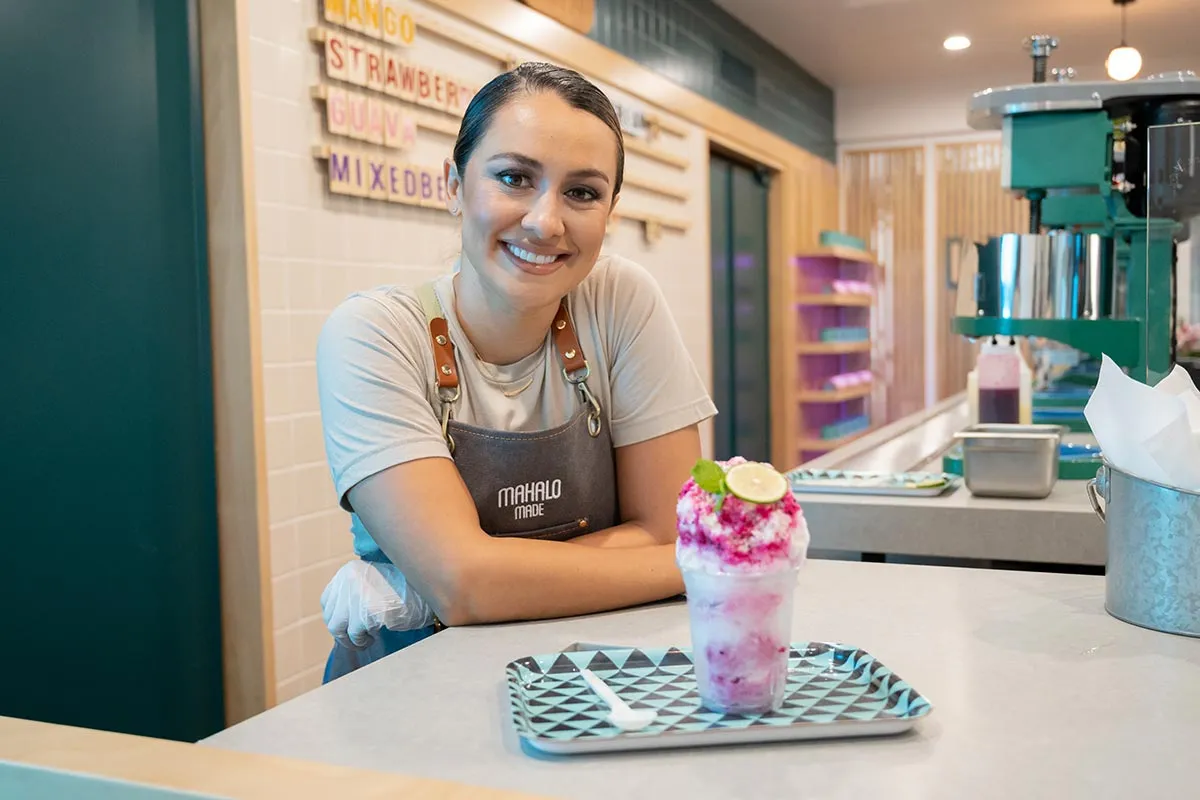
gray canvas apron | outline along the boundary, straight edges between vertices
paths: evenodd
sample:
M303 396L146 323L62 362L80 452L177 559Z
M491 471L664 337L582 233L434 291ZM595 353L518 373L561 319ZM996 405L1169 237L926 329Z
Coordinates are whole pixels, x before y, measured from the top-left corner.
M614 455L605 413L586 383L590 374L565 298L556 313L550 335L562 366L562 378L577 390L581 410L562 426L536 432L514 432L486 429L453 420L454 407L461 395L457 363L445 316L431 283L419 291L433 349L441 428L455 464L474 501L482 530L493 537L517 537L562 541L614 526L619 518ZM335 644L325 671L325 683L435 633L439 625L412 631L395 632L384 629L378 639L365 650L352 651Z

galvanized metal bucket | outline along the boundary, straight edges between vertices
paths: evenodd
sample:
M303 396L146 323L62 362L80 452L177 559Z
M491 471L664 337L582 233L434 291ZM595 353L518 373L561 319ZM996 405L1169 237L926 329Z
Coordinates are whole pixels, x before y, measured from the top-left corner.
M1133 476L1105 462L1086 487L1093 509L1105 524L1107 533L1106 609L1110 615L1129 623L1162 632L1200 637L1200 494L1179 490Z

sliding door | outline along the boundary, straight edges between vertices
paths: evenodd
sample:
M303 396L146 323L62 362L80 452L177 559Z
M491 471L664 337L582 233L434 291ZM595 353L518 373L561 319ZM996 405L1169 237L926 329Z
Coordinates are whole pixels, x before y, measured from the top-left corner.
M751 460L771 462L770 332L768 306L768 180L766 173L713 153L710 160L710 207L714 402L720 411L714 422L714 454L721 460L737 454Z

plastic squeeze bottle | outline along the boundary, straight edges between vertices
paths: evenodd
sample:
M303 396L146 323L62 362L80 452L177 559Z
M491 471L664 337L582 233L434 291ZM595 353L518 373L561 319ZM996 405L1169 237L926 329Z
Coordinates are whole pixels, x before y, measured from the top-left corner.
M976 366L971 369L967 376L967 391L969 418L968 425L974 425L979 423L979 408L978 404L979 398L978 375L978 357L977 359Z
M1032 400L1033 372L1014 340L1013 347L1019 361L1020 372L1019 419L1020 424L1027 425L1032 424Z
M997 344L994 339L990 347L986 345L977 362L979 393L979 423L984 424L1016 424L1020 423L1021 375L1020 370L1022 359L1014 346Z

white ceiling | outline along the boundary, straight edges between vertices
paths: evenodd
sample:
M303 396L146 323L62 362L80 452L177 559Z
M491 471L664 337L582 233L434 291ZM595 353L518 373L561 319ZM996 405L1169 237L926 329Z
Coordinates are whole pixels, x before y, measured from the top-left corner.
M913 85L985 87L1031 81L1032 63L1022 44L1027 35L1043 33L1058 37L1060 46L1050 57L1049 67L1075 67L1079 79L1105 80L1104 59L1120 38L1120 10L1109 0L715 0L722 7L834 89ZM1140 0L1127 7L1127 40L1143 54L1144 66L1140 77L1167 70L1192 69L1200 73L1200 40L1196 33L1200 17L1200 0ZM943 50L942 41L951 34L964 34L973 41L970 49L954 53Z

